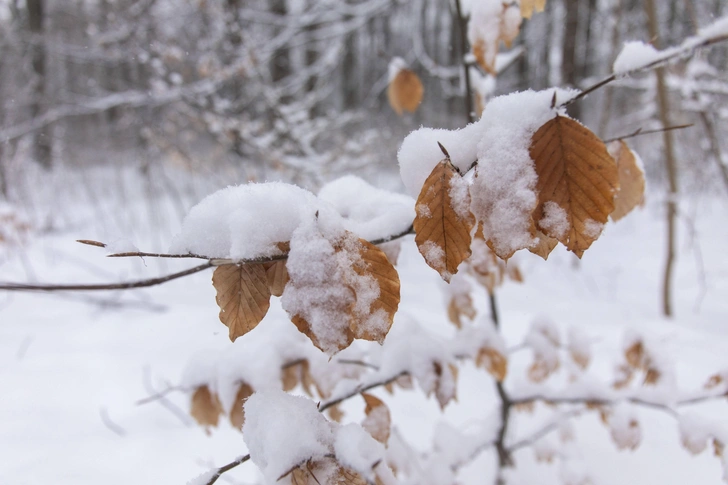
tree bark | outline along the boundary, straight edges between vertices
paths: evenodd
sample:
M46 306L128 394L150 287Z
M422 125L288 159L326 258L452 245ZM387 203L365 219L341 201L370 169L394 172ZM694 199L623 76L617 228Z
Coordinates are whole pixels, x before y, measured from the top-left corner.
M674 151L672 131L663 131L663 138L665 157L665 165L669 186L667 202L667 252L664 270L662 294L663 314L667 317L673 317L672 294L672 279L676 248L676 229L678 182L676 161ZM672 125L670 118L670 108L664 68L660 67L655 70L657 86L657 96L660 119L664 128ZM646 0L644 5L648 20L649 34L655 48L660 49L659 40L659 32L655 0Z
M28 29L32 36L31 57L32 68L35 75L34 84L34 96L30 108L30 114L33 119L40 116L47 106L46 91L46 55L44 35L45 0L26 0L28 19ZM44 129L37 132L33 135L33 154L36 161L45 168L49 169L52 165L52 125L48 125Z

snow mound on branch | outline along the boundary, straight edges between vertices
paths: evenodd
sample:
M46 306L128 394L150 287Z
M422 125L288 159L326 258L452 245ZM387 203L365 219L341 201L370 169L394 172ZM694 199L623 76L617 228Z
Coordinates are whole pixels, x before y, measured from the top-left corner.
M358 177L349 175L330 182L321 188L318 195L320 199L331 204L344 219L344 227L348 230L367 240L372 240L384 238L407 231L415 217L415 200L405 195L387 191L375 187Z
M241 259L272 256L281 253L276 243L289 241L295 229L305 220L312 220L317 212L324 210L333 215L333 209L323 204L310 192L293 185L277 182L249 184L228 187L210 195L193 207L185 219L180 233L173 241L169 252L178 253L193 253L215 258Z
M273 483L294 468L310 459L320 459L329 453L333 439L332 425L319 412L315 403L307 398L291 395L279 390L254 393L246 402L244 407L246 419L243 428L243 436L252 460L264 475L266 483Z
M384 446L375 440L358 424L349 424L343 427L337 423L328 421L319 411L315 402L303 397L293 396L279 390L254 393L245 403L245 423L243 427L243 436L253 462L259 467L265 478L265 483L274 483L293 469L311 460L316 461L333 455L339 464L361 474L374 483L374 468L384 462L385 454ZM383 479L392 474L384 472Z

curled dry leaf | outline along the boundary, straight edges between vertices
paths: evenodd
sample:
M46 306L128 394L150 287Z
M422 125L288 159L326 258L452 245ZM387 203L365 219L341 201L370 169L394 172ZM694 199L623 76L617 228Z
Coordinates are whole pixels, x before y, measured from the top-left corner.
M490 18L494 12L484 11L482 15L474 15L469 26L469 36L472 46L472 53L479 65L489 74L493 76L497 76L496 61L499 44L501 40L508 48L518 35L520 30L522 15L517 5L512 3L503 2L501 11L497 14L497 19Z
M528 376L531 381L538 383L542 382L559 369L560 365L560 362L558 358L547 359L537 355L528 370Z
M285 264L284 260L266 263L263 263L266 273L268 287L271 295L278 297L282 296L285 286L289 279L288 273Z
M254 391L251 386L244 382L242 382L238 389L234 403L230 411L230 421L232 426L241 431L245 419L244 406L245 400L252 395Z
M194 392L191 398L191 403L190 414L199 425L206 427L215 427L218 425L219 417L222 414L223 410L217 395L211 392L207 384L197 388Z
M265 267L261 264L248 264L242 265L230 264L219 266L214 270L212 281L217 292L216 299L217 303L220 308L219 318L229 329L229 336L232 341L255 328L265 316L270 306L271 292L269 288L268 279Z
M497 350L489 347L484 347L479 350L475 362L477 367L485 368L497 381L502 382L505 378L507 374L507 358Z
M550 254L559 242L557 239L548 236L534 227L533 230L533 236L537 239L537 243L533 246L528 248L530 252L539 256L546 260Z
M525 18L530 19L533 14L534 10L537 12L543 12L546 4L546 0L521 0L520 7L522 17Z
M453 197L452 187L458 187L463 179L447 157L437 164L424 183L416 204L416 215L413 225L416 234L415 241L420 252L429 266L436 270L447 283L456 272L461 262L471 255L471 238L470 234L474 224L474 218L469 209L469 196L467 190L457 190L457 196Z
M385 403L376 397L370 394L363 393L362 396L366 402L365 414L366 416L362 423L362 427L376 440L386 445L389 439L391 428L391 417L390 412Z
M389 104L396 113L401 116L404 111L415 112L422 100L424 92L424 88L417 74L406 68L402 68L394 77L389 84L387 93Z
M435 378L434 387L427 392L428 396L434 391L437 400L442 410L452 400L457 400L457 387L458 369L454 364L450 363L444 365L440 362L434 361L433 368L436 379Z
M619 188L614 197L614 211L610 214L610 218L615 222L627 215L636 207L644 204L645 180L644 173L637 163L637 158L635 154L627 145L624 141L618 140L610 143L607 147L609 153L616 162L619 176Z
M333 405L327 409L327 413L330 419L335 422L340 423L344 416L344 413L338 405Z
M447 309L449 319L457 328L461 328L462 324L462 318L465 317L471 320L475 319L476 311L473 305L473 301L471 295L467 293L463 293L461 294L456 294L451 296Z
M562 116L557 116L544 124L534 135L529 149L538 176L536 189L538 196L538 204L534 213L534 220L538 229L548 236L558 240L579 257L598 238L609 215L614 209L614 198L619 182L616 163L607 151L603 142L588 129L576 121Z

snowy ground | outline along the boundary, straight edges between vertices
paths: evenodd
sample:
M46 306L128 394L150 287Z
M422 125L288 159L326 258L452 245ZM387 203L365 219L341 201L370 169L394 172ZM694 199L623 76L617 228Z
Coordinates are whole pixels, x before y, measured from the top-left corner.
M152 392L177 383L190 357L202 350L229 347L226 328L219 322L209 271L158 287L121 293L0 293L0 484L182 483L247 451L240 434L225 422L209 436L186 416L188 395L171 393L168 402L134 403ZM675 293L676 318L668 322L660 316L660 278L664 251L662 213L656 203L612 225L581 261L558 249L546 263L528 253L517 259L525 276L525 284L507 283L497 295L508 344L517 345L535 316L544 315L563 327L578 325L594 340L596 372L608 373L620 350L624 329L635 329L659 344L677 365L678 385L688 390L700 388L710 374L728 367L728 262L724 249L728 234L728 200L703 198L683 202ZM695 458L682 449L674 420L659 413L640 409L644 444L635 452L617 452L596 414L577 419L578 449L595 485L629 483L675 485L688 483L721 484L722 471L710 448ZM72 242L79 238L108 238L124 233L109 220L104 230L79 216L79 224L32 238L22 250L3 251L0 261L0 281L106 282L155 276L195 263L105 260L104 251ZM450 333L438 276L424 262L408 238L398 268L403 283L401 310L438 333ZM398 391L393 398L380 390L403 434L416 448L429 449L434 423L441 417L436 401L425 399L419 391ZM444 418L467 431L492 412L493 384L488 377L466 365L460 374L458 402L447 408ZM558 483L558 469L536 463L528 449L516 455L519 467L512 483ZM462 483L476 483L493 473L493 457L487 454L462 471ZM249 462L223 479L248 484L258 476ZM171 236L168 230L158 238L141 238L143 225L134 230L133 243L145 249ZM702 404L697 410L722 422L727 403ZM276 302L266 319L286 318ZM360 403L352 404L347 420L361 417ZM484 293L476 302L480 311L488 314ZM522 381L516 364L510 385ZM130 201L125 210L145 211ZM115 219L129 220L120 209Z

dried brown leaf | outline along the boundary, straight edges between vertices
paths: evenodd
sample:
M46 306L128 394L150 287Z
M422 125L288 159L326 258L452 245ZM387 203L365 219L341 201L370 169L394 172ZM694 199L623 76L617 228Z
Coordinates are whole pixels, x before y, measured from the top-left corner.
M713 441L713 445L714 455L717 457L722 458L724 454L725 446L723 442L719 440L714 438Z
M214 271L212 281L217 292L216 299L217 303L220 308L219 318L229 329L229 336L232 341L255 328L265 316L269 308L271 293L268 286L268 278L263 264L251 264L239 265L231 264L217 267Z
M218 425L219 417L222 414L223 410L217 395L212 393L206 384L197 388L194 392L191 398L191 403L190 414L199 425L206 427L215 427Z
M630 367L635 369L639 369L643 368L645 359L645 350L642 341L638 340L629 346L625 351L625 356L626 360Z
M289 279L289 277L284 260L266 263L262 263L266 272L268 288L272 296L280 297L283 293L285 286Z
M548 236L542 232L534 228L534 232L533 234L535 238L538 238L536 245L528 248L530 252L539 256L546 260L558 243L559 241L556 239Z
M401 242L400 240L390 241L377 245L385 254L392 265L396 266L401 250Z
M449 319L457 328L461 328L462 324L462 318L465 317L471 320L475 319L476 311L473 305L472 297L468 294L458 294L456 295L452 295L449 302L447 310Z
M230 412L230 421L233 427L241 431L245 420L244 407L245 400L253 394L254 390L248 384L243 382L240 385L233 405Z
M497 381L502 382L505 378L507 374L507 358L497 350L489 347L483 347L477 354L475 362L477 367L485 368Z
M544 359L537 355L528 370L528 376L531 381L538 383L542 382L559 369L560 363L558 359Z
M454 201L450 191L454 180L462 178L448 158L437 164L425 181L416 203L416 216L413 224L416 235L415 241L427 264L440 273L441 277L447 282L457 272L459 264L470 256L471 231L474 224L474 217L469 211L469 200ZM465 212L456 210L456 205L466 207Z
M299 381L300 375L300 369L298 368L298 364L291 366L286 366L281 369L281 378L283 390L287 392L293 390L297 385Z
M406 68L400 70L392 80L388 87L387 93L389 104L396 113L401 116L404 111L415 112L422 100L424 92L424 88L418 76L412 71Z
M393 322L394 316L397 311L400 300L400 280L396 270L383 251L376 246L363 239L360 239L361 248L359 252L361 259L361 264L354 264L353 269L360 276L370 276L374 278L379 287L379 296L370 306L370 315L383 311L386 315L386 326L378 325L368 325L366 321L352 321L352 331L355 338L376 341L381 344L389 331Z
M365 412L366 416L362 423L362 427L376 440L386 445L390 436L391 428L391 415L389 410L385 403L376 397L370 394L362 393L364 399L366 404Z
M290 475L292 485L366 485L369 483L360 474L350 469L343 466L332 457L325 457L317 460L309 460L295 468L284 476Z
M530 19L534 11L539 12L543 12L545 8L546 0L521 0L520 8L522 17L525 18Z
M338 405L334 405L330 407L329 407L327 411L329 418L334 421L338 423L340 423L344 416L344 412L342 411Z
M705 389L708 390L716 388L724 382L724 377L720 374L715 374L711 376L710 377L704 386Z
M598 237L609 215L614 209L614 196L619 182L616 164L601 140L588 129L576 121L562 116L556 116L541 127L533 136L530 148L530 154L535 163L537 179L538 206L534 212L534 219L539 230L549 236L557 239L579 257ZM552 219L565 220L566 224L545 222Z
M618 140L610 143L607 147L609 153L616 162L618 168L619 182L619 188L614 197L614 203L615 207L613 211L610 215L611 220L616 222L628 214L636 207L643 204L644 200L645 186L645 179L643 171L639 168L635 154L627 145L624 141Z

